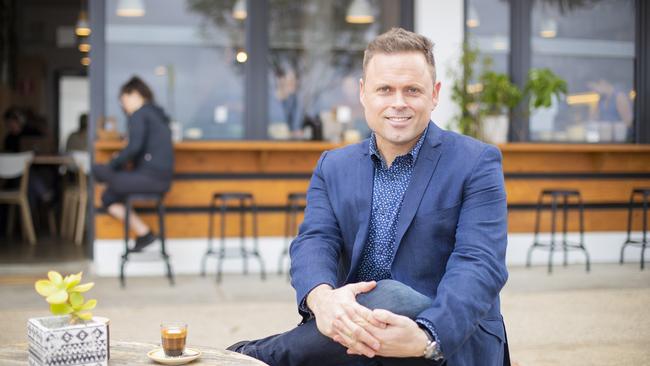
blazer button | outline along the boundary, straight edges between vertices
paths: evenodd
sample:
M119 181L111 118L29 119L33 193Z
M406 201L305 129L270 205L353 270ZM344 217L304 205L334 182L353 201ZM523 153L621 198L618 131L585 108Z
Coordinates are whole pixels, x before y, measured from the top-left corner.
M145 154L144 158L146 161L150 161L152 158L151 154L147 153L148 154Z

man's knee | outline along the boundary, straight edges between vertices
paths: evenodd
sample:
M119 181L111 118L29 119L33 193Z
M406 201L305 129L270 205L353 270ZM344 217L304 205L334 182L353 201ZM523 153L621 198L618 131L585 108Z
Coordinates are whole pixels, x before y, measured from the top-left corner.
M364 306L371 309L384 309L400 315L406 316L410 318L414 318L420 313L432 305L432 300L426 296L416 291L410 287L398 281L389 279L377 281L377 286L370 292L357 295L357 301Z

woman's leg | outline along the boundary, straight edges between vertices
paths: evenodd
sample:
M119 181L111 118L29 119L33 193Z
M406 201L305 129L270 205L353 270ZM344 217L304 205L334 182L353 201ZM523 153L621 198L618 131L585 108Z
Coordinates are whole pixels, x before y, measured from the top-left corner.
M140 217L135 213L132 209L129 215L129 226L138 237L142 237L150 232L150 229L148 225L142 221ZM107 209L110 215L123 222L125 217L126 209L124 204L120 203L113 203Z

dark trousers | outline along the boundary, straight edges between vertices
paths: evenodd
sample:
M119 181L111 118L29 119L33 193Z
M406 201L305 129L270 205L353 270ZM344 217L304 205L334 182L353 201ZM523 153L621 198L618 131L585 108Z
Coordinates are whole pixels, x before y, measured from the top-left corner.
M351 356L346 353L346 348L325 336L317 329L315 320L311 319L288 332L249 342L238 351L260 360L272 366L373 366L377 365L386 366L426 366L439 365L439 363L421 358L388 358L378 357L370 359L364 356ZM371 309L381 308L414 319L422 311L432 305L432 300L409 287L399 282L392 280L383 280L378 282L376 287L371 292L357 295L357 301L362 305Z
M107 183L106 189L102 195L102 203L105 208L114 203L124 203L128 194L139 193L163 193L170 189L171 178L162 177L152 173L137 170L133 171L115 170L111 167L107 165L95 164L92 169L93 175L99 182Z

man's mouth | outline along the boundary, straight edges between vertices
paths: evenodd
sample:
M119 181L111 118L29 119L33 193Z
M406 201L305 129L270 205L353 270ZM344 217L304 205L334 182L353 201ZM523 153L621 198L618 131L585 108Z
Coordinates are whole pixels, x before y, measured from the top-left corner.
M413 117L407 116L387 116L384 118L393 123L403 123L408 121Z

